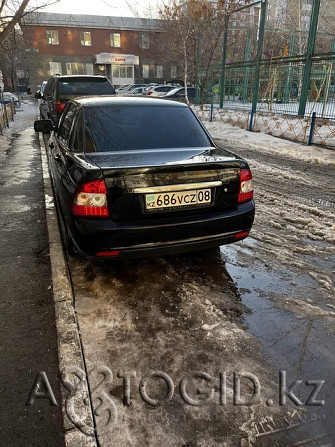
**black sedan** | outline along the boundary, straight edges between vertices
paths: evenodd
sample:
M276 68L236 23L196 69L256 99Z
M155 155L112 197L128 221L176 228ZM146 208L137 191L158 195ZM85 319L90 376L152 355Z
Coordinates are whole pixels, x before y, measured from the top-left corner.
M54 189L59 210L65 225L68 242L78 253L91 258L125 258L157 255L202 249L238 241L247 237L252 226L254 217L254 208L252 178L247 162L234 154L218 147L189 107L180 103L150 98L108 97L101 96L72 100L66 105L56 129L49 120L35 121L35 130L41 132L52 132L49 142L49 160Z

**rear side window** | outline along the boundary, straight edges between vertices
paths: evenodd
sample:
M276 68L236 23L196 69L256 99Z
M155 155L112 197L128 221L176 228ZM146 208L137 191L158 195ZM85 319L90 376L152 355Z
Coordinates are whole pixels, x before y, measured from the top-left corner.
M102 152L136 150L172 148L203 147L207 147L212 145L207 135L189 108L179 107L152 106L148 107L138 106L107 106L89 107L85 108L85 118L86 126L90 129L95 145L96 151Z
M62 140L64 144L68 144L70 135L71 128L77 112L77 107L73 104L71 104L71 105L67 107L66 112L65 109L60 122L57 133L58 133L58 137Z
M103 78L90 79L86 79L74 78L75 79L60 80L58 87L58 95L96 95L109 95L114 93L114 89L110 82Z
M47 83L45 90L44 97L46 99L52 99L53 97L55 86L55 82L56 82L54 78L51 78Z

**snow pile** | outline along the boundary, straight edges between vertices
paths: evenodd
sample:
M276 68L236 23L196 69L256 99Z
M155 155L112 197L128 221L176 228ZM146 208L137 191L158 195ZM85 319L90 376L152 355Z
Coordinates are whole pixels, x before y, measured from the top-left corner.
M318 164L335 167L335 151L329 149L313 146L308 146L278 138L267 134L251 132L231 125L230 123L204 121L203 123L211 135L215 139L221 139L236 146L250 147L252 149L258 149L264 152L275 155L280 155L297 159L302 160L308 163Z

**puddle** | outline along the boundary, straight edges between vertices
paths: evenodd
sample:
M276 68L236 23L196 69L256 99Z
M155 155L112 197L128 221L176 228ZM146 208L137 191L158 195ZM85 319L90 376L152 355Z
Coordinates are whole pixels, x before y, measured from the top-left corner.
M247 330L261 342L266 355L277 371L286 371L288 386L296 380L301 379L302 383L294 389L294 393L305 404L314 386L306 386L306 381L324 380L325 382L316 399L325 401L325 406L307 406L307 414L317 411L319 417L322 421L321 425L306 424L303 430L305 436L320 436L320 430L326 432L328 436L335 439L335 432L333 423L335 412L335 394L332 388L334 382L335 360L335 336L328 330L326 325L315 319L309 319L288 310L283 309L285 303L293 299L297 299L308 304L308 295L318 290L310 277L302 275L298 276L287 271L287 277L255 268L246 268L226 261L226 268L238 287L243 304L252 311L244 315L244 319L247 325ZM282 303L276 303L276 299Z

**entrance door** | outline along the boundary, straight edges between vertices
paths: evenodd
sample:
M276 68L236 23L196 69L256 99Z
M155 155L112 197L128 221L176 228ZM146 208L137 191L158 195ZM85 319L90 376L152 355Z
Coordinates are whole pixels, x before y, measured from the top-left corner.
M120 85L133 84L134 82L134 65L119 65L113 64L112 67L112 81L113 85Z

